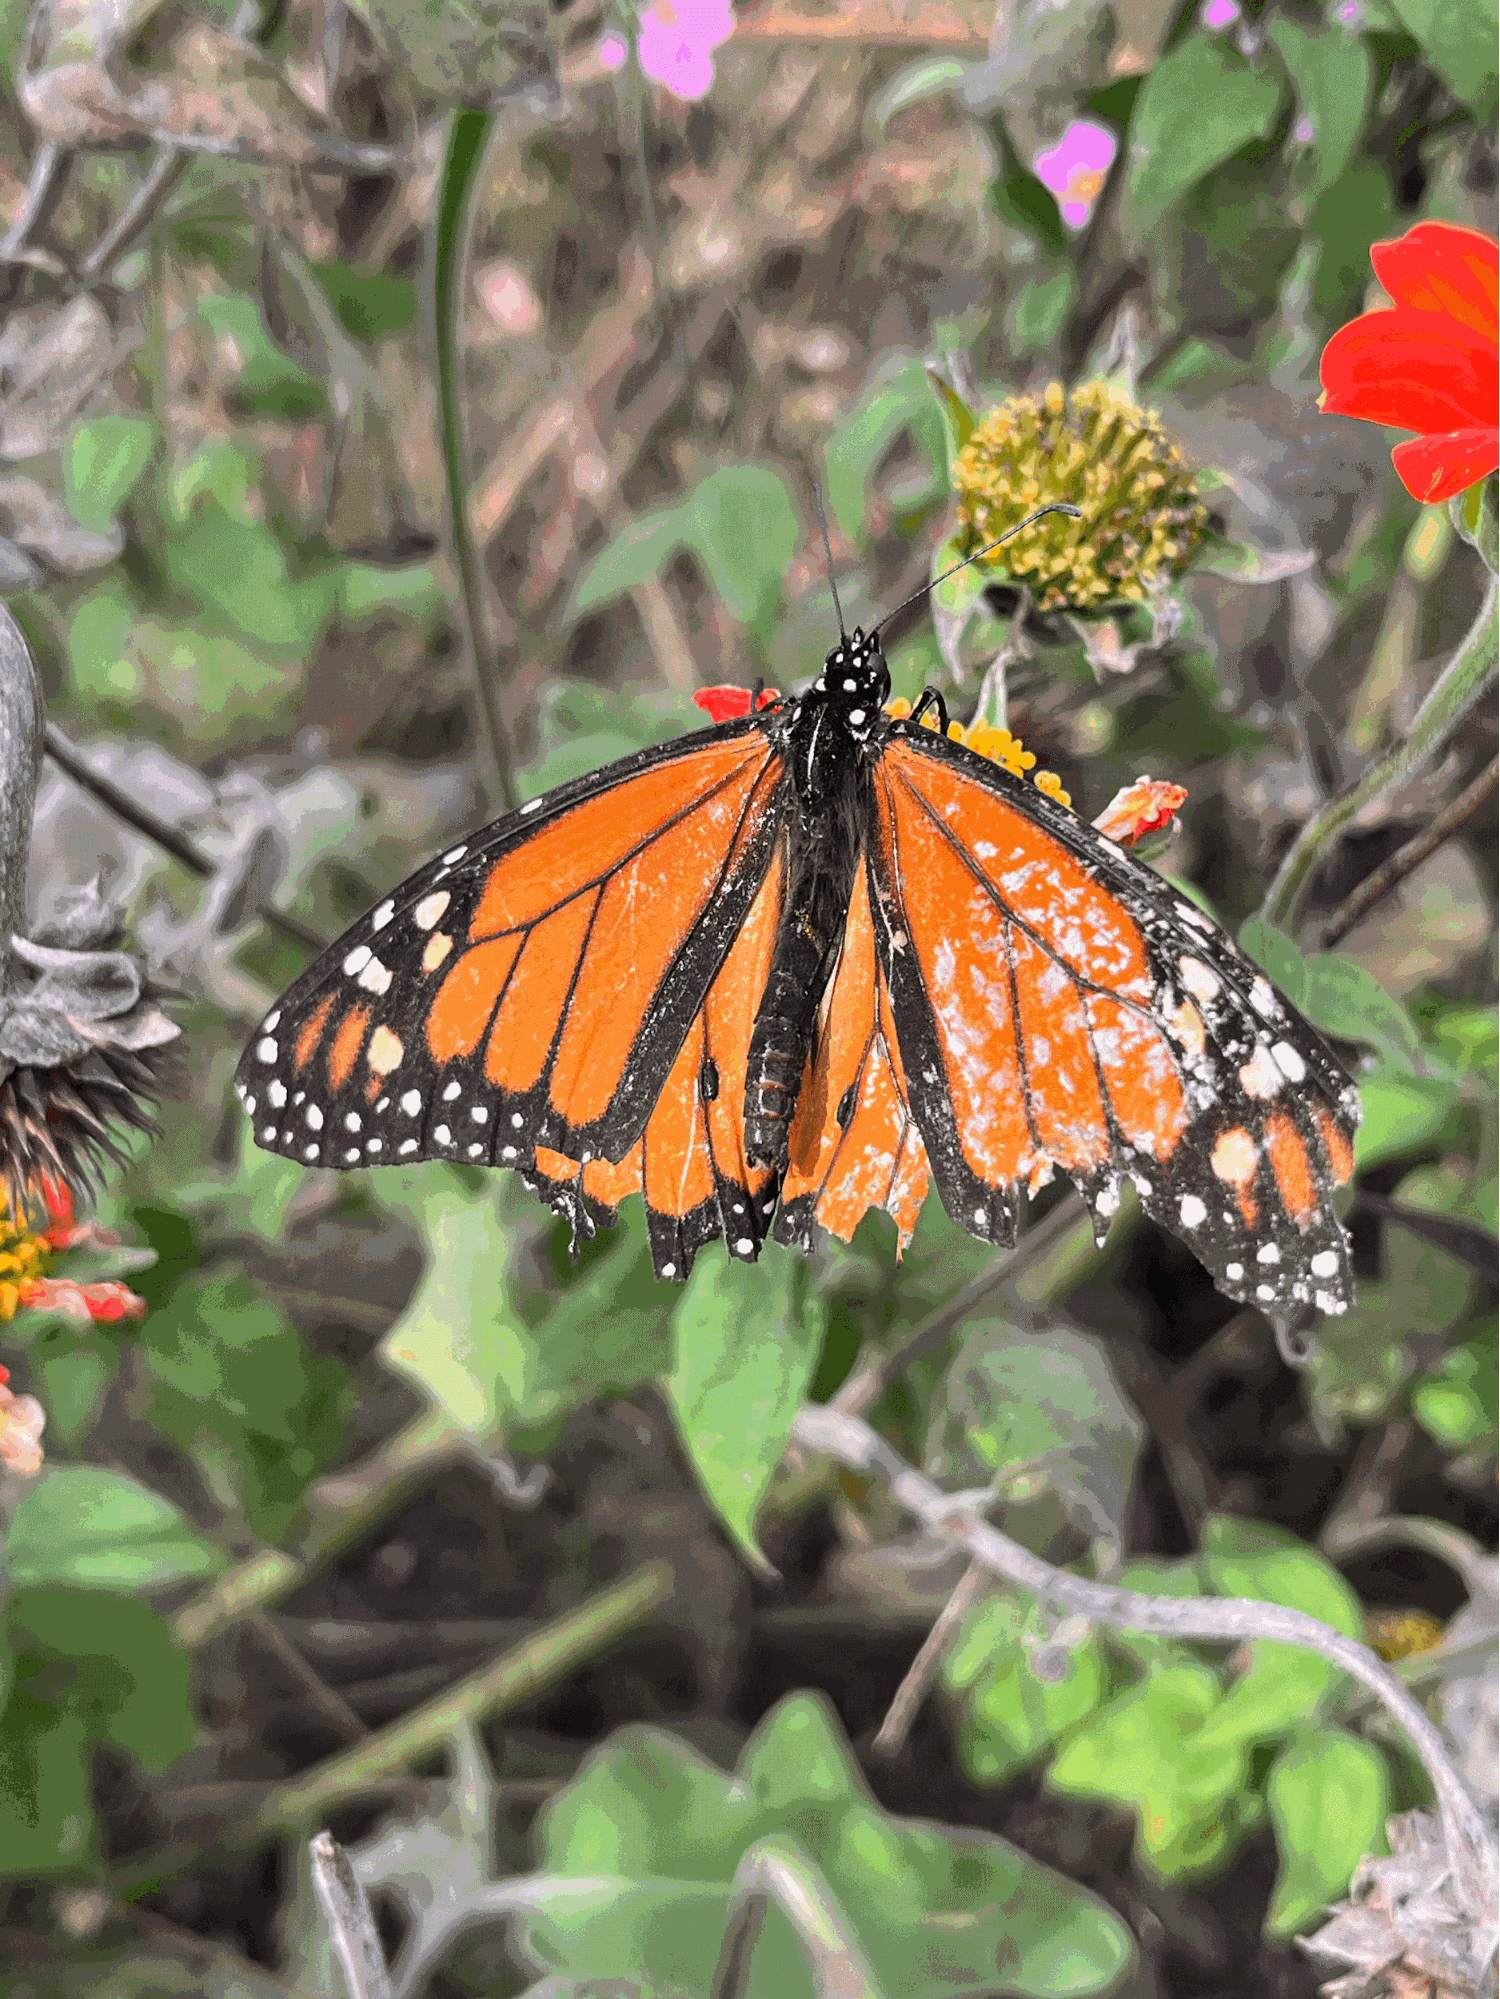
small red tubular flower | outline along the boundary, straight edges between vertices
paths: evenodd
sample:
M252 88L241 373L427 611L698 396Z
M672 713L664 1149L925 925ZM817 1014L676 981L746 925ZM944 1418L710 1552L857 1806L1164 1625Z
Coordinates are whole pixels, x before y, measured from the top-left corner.
M1093 822L1094 828L1124 847L1134 847L1148 835L1166 828L1189 794L1183 786L1143 776L1133 784L1120 790L1107 808Z
M707 713L715 724L748 715L750 711L750 689L729 685L718 685L697 690L693 696L694 704ZM762 689L756 707L764 707L781 698L777 689Z
M1426 220L1397 240L1371 246L1371 265L1393 304L1364 314L1335 333L1324 350L1320 367L1325 410L1419 433L1393 450L1393 463L1410 495L1432 505L1459 493L1500 467L1500 392L1496 383L1500 358L1500 245L1477 231Z

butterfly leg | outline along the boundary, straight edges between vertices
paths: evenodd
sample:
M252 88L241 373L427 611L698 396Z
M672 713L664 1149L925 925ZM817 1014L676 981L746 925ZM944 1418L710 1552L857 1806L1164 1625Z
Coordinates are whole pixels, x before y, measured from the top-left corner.
M929 686L925 688L910 717L912 723L920 723L927 710L931 707L936 707L940 732L946 737L949 724L948 713L943 695L938 689Z

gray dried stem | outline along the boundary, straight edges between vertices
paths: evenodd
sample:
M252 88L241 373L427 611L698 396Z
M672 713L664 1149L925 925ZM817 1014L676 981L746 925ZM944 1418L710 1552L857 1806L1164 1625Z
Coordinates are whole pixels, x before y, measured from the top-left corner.
M954 1508L953 1498L905 1461L862 1420L826 1407L807 1406L796 1416L792 1441L885 1484L895 1499L935 1534L948 1536L994 1573L1055 1608L1105 1626L1153 1633L1181 1640L1206 1640L1232 1643L1268 1639L1302 1646L1329 1660L1371 1692L1406 1735L1432 1781L1460 1896L1476 1927L1491 1925L1500 1878L1495 1836L1452 1761L1437 1726L1394 1673L1370 1649L1303 1612L1267 1602L1225 1598L1168 1599L1090 1581L1049 1564L992 1525Z
M308 1843L312 1885L327 1927L348 1999L393 1999L393 1988L367 1896L344 1851L328 1831L321 1831Z

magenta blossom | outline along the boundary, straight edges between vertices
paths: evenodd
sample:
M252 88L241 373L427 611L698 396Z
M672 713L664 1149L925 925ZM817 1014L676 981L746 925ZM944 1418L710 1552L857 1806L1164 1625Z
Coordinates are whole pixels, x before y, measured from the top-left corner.
M693 101L706 95L714 80L713 51L733 33L734 21L730 0L656 0L641 15L638 48L642 72L683 100Z
M1219 32L1233 25L1241 17L1241 9L1236 0L1203 0L1199 13L1200 24L1210 31Z
M1064 223L1074 229L1081 229L1088 220L1118 148L1117 138L1108 128L1089 120L1075 120L1070 123L1056 146L1036 157L1033 170L1058 201Z

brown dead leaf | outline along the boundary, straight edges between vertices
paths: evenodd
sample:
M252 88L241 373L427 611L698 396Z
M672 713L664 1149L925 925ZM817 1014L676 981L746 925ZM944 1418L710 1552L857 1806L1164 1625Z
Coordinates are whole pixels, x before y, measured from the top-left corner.
M136 342L135 335L115 336L103 308L86 293L64 304L29 308L13 313L0 332L0 459L25 460L57 448L98 387Z
M114 561L123 550L123 531L116 522L108 534L95 534L76 525L58 499L36 481L26 477L0 478L0 534L10 546L40 560L45 567L62 574L79 575Z

